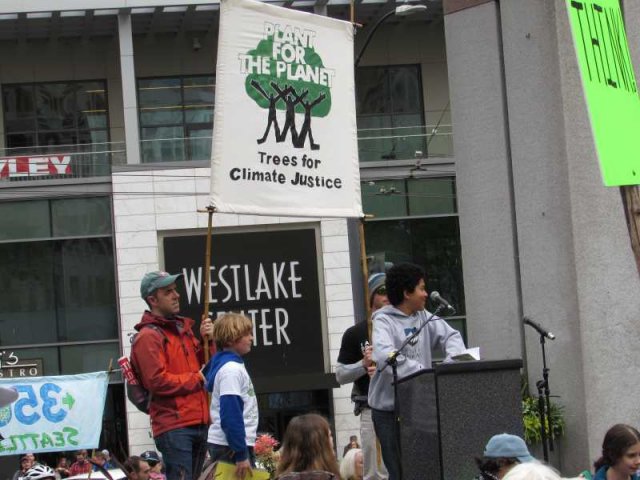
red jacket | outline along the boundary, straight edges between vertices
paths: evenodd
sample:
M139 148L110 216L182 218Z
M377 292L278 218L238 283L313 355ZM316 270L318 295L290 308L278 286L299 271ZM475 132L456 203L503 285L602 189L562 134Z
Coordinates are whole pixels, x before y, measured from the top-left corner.
M175 320L171 320L155 315L149 311L144 312L141 322L134 327L139 332L134 342L131 354L131 361L142 384L152 394L150 409L151 424L154 437L168 431L184 427L209 423L209 411L208 400L203 385L203 380L199 372L204 359L203 350L199 341L194 335L192 330L194 320L184 317L176 317L184 326L180 333ZM162 329L161 333L154 328L142 328L151 323Z

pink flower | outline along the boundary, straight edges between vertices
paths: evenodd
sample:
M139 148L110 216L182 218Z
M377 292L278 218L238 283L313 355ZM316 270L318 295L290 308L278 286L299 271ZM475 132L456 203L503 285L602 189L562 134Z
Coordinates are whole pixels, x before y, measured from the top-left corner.
M254 450L257 456L268 456L273 453L275 447L279 446L279 442L269 434L260 434L256 439Z

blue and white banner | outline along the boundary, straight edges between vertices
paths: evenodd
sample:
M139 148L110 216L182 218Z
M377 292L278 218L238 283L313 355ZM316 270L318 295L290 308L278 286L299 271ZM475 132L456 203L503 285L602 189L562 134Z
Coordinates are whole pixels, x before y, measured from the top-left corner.
M95 448L99 446L99 440L108 382L108 372L96 372L76 375L11 379L0 379L0 387L12 388L17 391L18 397L13 403L0 409L0 433L4 438L0 443L0 455L16 455L28 452L47 452Z

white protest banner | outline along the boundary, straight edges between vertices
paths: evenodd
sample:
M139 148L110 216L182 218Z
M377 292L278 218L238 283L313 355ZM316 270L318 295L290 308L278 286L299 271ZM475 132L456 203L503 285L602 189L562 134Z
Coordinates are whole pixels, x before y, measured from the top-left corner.
M16 455L28 452L46 452L95 448L99 446L99 439L102 427L102 420L108 382L108 376L106 371L66 376L30 377L0 380L0 387L14 388L19 394L15 402L0 409L0 433L4 438L0 443L0 455Z
M216 93L211 172L211 204L217 211L243 214L327 217L362 217L357 143L353 55L353 28L350 23L326 17L279 7L252 0L222 0L216 76Z

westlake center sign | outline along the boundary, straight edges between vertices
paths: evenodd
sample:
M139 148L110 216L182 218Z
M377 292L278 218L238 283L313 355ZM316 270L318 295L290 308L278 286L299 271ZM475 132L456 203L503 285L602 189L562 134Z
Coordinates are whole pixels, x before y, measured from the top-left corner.
M323 375L325 371L316 232L314 228L214 234L210 274L210 315L214 318L226 312L241 312L253 321L254 346L246 358L247 368L255 381L286 375ZM180 295L181 313L198 321L202 314L202 301L206 276L202 264L202 253L206 248L206 235L185 236L165 237L163 242L164 264L167 271L184 274L184 278L177 283Z
M275 6L253 0L221 0L221 11L218 58L216 73L216 96L211 169L211 204L220 212L246 214L323 217L362 217L358 161L353 54L353 26L348 22Z

